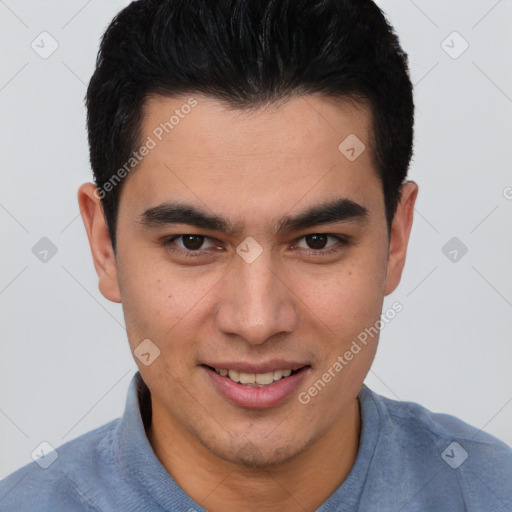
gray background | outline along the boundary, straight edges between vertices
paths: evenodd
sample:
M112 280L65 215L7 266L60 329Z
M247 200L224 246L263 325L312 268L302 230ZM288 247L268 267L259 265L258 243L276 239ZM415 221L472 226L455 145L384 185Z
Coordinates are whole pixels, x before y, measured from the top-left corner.
M386 300L385 308L399 300L405 309L383 330L376 360L366 382L373 389L392 398L419 402L433 410L451 413L512 445L512 344L510 338L512 314L511 229L512 209L512 69L512 0L477 0L384 0L380 1L409 55L417 108L415 156L409 176L421 185L407 262L400 288ZM0 405L0 478L32 460L30 454L43 440L56 447L123 414L126 389L136 367L128 346L121 307L101 297L76 199L79 184L92 180L88 160L83 99L95 62L99 38L114 14L128 2L93 0L54 1L0 0L0 42L3 49L0 70L0 225L2 240L0 255L1 388ZM42 263L31 250L45 236L58 248ZM45 30L60 46L47 60L40 53L51 49L52 40L38 35ZM456 246L441 251L454 236ZM463 256L460 241L470 250ZM466 40L470 47L460 55Z

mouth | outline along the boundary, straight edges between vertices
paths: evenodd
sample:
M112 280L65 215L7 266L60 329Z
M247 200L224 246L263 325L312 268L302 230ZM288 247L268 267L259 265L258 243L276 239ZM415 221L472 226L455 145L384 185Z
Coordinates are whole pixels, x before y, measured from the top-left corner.
M245 365L232 363L224 366L238 366L234 368L225 368L203 364L199 365L206 374L215 391L230 403L238 407L248 409L267 409L285 403L294 393L298 393L299 388L308 374L311 370L311 366L284 362L280 364L271 364L256 366Z
M262 373L256 373L244 372L236 370L223 368L217 368L206 365L201 365L221 376L229 379L234 382L247 387L267 387L272 385L275 383L295 375L309 367L309 364L295 369L278 369Z

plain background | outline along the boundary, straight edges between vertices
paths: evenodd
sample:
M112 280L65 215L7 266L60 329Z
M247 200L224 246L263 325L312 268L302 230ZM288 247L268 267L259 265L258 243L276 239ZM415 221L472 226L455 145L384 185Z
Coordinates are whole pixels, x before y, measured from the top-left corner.
M512 274L511 269L512 163L512 0L384 0L380 2L410 58L411 75L415 88L416 116L415 154L409 176L421 186L406 267L398 290L385 301L385 310L398 300L404 309L382 332L379 351L366 383L377 392L393 398L418 402L433 410L450 413L512 444ZM81 0L0 0L0 40L3 48L0 70L0 225L2 240L0 255L1 372L0 419L0 477L31 461L31 452L44 440L56 447L123 414L126 391L136 367L128 347L121 306L107 302L98 291L97 278L75 196L80 183L93 180L89 166L83 99L94 65L100 36L114 15L127 1ZM45 30L60 46L45 60L30 47ZM44 264L31 250L45 236L57 247L57 253ZM444 246L455 236L469 251L454 263Z

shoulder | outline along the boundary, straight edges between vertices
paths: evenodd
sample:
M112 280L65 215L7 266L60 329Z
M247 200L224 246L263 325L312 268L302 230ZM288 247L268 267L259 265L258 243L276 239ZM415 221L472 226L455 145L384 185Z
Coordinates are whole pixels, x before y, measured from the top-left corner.
M53 512L64 511L85 511L90 512L100 510L95 506L96 480L107 477L113 470L114 459L113 452L114 431L120 419L116 419L81 436L57 448L54 452L46 451L45 456L18 469L0 482L0 500L2 512L23 511Z
M473 455L477 455L483 450L488 454L490 450L497 455L501 454L508 463L512 456L512 450L508 445L482 430L475 427L452 415L433 412L418 403L394 400L370 392L373 401L379 404L380 411L384 410L394 428L403 432L407 439L411 437L417 440L416 435L427 440L435 442L441 447L447 442L457 440L463 443L474 452Z
M451 415L433 412L417 403L394 400L380 396L366 388L365 395L375 406L379 413L381 426L381 432L379 444L381 453L375 454L382 464L387 457L387 463L396 467L396 476L401 473L401 482L409 482L408 491L412 495L414 489L421 490L415 499L420 501L422 492L426 503L458 503L470 510L477 510L481 507L490 508L494 510L510 510L512 506L512 449L504 443L491 435Z

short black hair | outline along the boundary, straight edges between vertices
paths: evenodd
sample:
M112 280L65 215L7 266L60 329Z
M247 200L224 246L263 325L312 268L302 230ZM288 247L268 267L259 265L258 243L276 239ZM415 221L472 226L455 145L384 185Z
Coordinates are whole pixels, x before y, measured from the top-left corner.
M123 183L112 187L112 178L127 162L140 142L140 127L144 105L150 95L158 94L170 97L185 94L205 94L237 109L253 109L285 100L290 96L317 93L330 97L368 103L372 116L372 134L371 155L382 184L389 232L401 195L401 187L407 175L413 151L414 103L407 58L392 27L379 7L372 0L139 0L131 3L114 17L102 38L95 71L89 84L86 97L90 160L114 250L116 250L116 230L119 199Z

